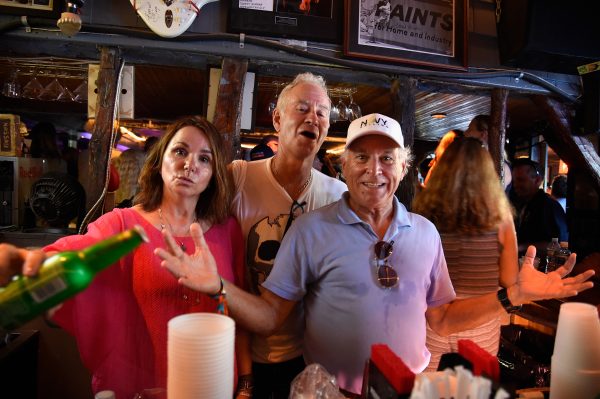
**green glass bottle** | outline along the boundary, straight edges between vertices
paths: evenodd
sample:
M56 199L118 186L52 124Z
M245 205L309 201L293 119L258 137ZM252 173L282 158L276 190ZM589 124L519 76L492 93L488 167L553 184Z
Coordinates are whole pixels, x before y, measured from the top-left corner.
M140 244L148 241L145 231L139 225L133 228L122 232L79 251L69 251L57 253L45 260L37 276L33 277L17 276L6 287L0 287L0 327L9 330L19 326L85 289L99 272L111 265L130 252Z

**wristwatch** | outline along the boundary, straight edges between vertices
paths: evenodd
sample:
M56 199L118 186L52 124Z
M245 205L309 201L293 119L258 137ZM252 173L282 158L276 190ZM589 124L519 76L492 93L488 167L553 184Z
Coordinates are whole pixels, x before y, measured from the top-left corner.
M238 376L237 396L243 396L251 398L252 397L253 387L253 377L251 374L249 374Z
M497 297L499 301L507 313L513 313L518 311L522 309L522 305L517 306L513 306L513 305L508 297L507 289L505 288L501 288L501 289L497 291Z

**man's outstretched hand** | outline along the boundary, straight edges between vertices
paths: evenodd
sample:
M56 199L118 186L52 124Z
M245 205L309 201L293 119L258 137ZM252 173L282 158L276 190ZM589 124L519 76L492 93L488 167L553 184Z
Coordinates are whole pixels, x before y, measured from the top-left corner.
M593 287L593 282L587 281L596 273L592 270L587 270L573 277L567 277L574 267L576 260L576 253L571 254L565 264L556 270L546 274L535 269L533 263L536 253L536 248L533 246L529 246L525 255L523 264L519 273L517 283L509 288L509 298L513 305L519 305L530 301L574 296L583 291Z

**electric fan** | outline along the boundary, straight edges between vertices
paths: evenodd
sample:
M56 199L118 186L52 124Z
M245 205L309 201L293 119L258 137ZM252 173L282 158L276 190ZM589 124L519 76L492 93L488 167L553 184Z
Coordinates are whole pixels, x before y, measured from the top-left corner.
M85 205L85 191L79 182L73 177L65 173L51 172L44 175L33 184L31 188L29 202L30 208L37 218L42 219L49 227L60 228L68 228L69 223L73 218L78 217L78 226L80 224Z

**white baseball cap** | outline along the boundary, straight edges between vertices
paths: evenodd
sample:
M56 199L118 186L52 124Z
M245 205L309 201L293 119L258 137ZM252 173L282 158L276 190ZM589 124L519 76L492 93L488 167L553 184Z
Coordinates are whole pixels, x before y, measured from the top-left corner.
M354 120L349 127L345 147L347 148L358 138L368 135L378 135L388 137L398 144L402 149L404 146L404 142L401 128L398 122L394 119L384 115L376 113L373 113Z

